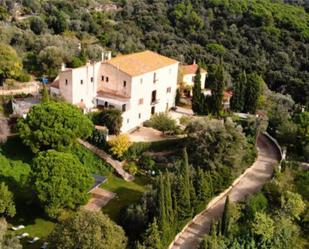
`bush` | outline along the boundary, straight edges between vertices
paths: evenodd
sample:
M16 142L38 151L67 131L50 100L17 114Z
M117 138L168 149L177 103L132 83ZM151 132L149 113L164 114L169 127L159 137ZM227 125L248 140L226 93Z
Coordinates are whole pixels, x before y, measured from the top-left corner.
M128 160L135 160L139 158L143 153L143 152L147 151L150 146L150 143L143 142L139 142L137 143L133 143L126 152L125 154L125 158Z
M266 211L267 207L268 207L268 203L267 199L262 192L260 192L255 195L249 198L246 203L246 210L245 208L247 218L252 219L254 218L256 213L258 212L262 212Z
M138 171L138 167L137 166L134 162L131 162L127 164L127 165L123 168L131 174L131 175L135 175Z
M31 78L30 75L23 71L22 71L17 75L16 80L17 80L21 82L29 82Z
M96 124L104 126L108 128L110 134L117 135L119 134L122 126L122 120L123 122L121 110L120 111L116 109L106 109L99 113L97 117L94 114L94 117L98 123L94 123Z
M144 157L143 155L139 161L139 165L140 165L142 169L147 170L153 170L153 169L155 165L155 161L153 160L152 159L150 156L146 156L146 154Z
M94 145L102 149L106 149L108 147L106 139L108 134L107 130L97 129L95 128L92 133L92 134L88 139L89 142Z
M131 143L128 136L124 134L115 137L108 142L108 143L110 147L110 152L115 156L118 158L122 158L124 154L129 148L131 144Z
M177 132L178 128L178 127L175 120L171 118L168 114L164 113L156 113L158 114L154 114L148 122L146 122L146 126L149 126L153 128L163 132L163 134L167 133L171 133L174 134Z

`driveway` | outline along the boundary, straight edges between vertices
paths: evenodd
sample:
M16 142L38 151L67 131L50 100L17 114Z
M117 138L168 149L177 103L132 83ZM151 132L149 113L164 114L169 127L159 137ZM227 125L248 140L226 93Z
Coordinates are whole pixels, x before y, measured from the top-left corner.
M169 249L195 249L203 238L209 231L213 220L219 219L222 215L226 196L229 195L230 201L235 202L243 200L248 196L260 190L265 183L271 178L274 167L279 159L279 155L275 146L268 138L263 135L260 135L257 143L258 151L259 149L258 157L255 163L249 168L239 177L234 182L228 189L210 202L205 210L199 214L184 228L182 232L177 235L174 242L170 245Z

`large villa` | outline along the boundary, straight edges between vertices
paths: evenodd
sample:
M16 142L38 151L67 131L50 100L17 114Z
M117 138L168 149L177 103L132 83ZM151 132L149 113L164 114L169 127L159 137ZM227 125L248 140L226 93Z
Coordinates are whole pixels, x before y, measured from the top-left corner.
M113 107L122 111L123 121L122 132L128 131L140 125L151 117L152 113L165 112L175 105L175 99L177 84L179 62L169 58L150 51L143 52L111 58L111 53L107 52L102 55L102 61L94 63L89 63L85 66L73 69L63 66L59 75L50 87L51 93L62 95L65 100L82 108L86 111L102 107Z

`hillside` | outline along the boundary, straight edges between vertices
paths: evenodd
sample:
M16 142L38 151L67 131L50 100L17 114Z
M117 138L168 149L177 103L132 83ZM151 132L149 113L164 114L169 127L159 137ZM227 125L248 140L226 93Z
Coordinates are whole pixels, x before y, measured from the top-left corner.
M296 102L308 105L309 97L309 15L304 8L306 1L287 1L295 4L287 4L279 1L259 0L252 1L238 0L209 0L205 1L197 0L174 1L158 0L132 0L116 1L82 0L62 1L58 0L42 1L36 0L14 1L1 0L0 13L0 42L14 46L23 60L23 65L27 72L31 72L40 75L47 75L51 78L55 77L62 61L73 67L81 65L88 59L98 59L102 48L111 49L115 52L128 53L145 49L150 49L175 58L183 62L191 63L194 59L209 66L214 63L218 63L220 57L222 57L231 76L229 83L230 88L239 71L256 72L262 76L271 89L291 95ZM82 51L78 50L80 41L82 45Z

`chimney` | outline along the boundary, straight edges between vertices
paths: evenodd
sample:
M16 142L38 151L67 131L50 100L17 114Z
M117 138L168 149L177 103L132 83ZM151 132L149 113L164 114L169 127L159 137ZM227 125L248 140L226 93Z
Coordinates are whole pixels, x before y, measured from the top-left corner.
M102 62L103 62L107 61L111 59L111 51L103 51L101 57L102 55Z
M66 67L66 65L67 64L63 63L61 65L61 71L65 71Z

